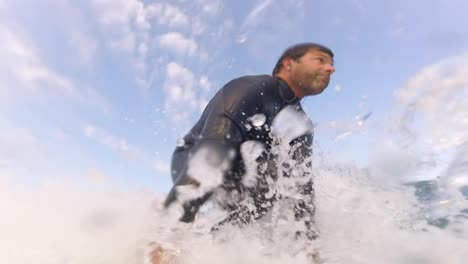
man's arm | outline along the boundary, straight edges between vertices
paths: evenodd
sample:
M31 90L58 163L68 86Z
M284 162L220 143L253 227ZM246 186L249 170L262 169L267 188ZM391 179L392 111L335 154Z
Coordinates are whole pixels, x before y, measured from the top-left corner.
M220 162L232 159L238 159L240 145L244 140L243 118L249 117L246 107L247 105L251 109L256 109L251 105L259 102L255 95L255 90L252 83L242 79L238 79L230 82L212 99L207 107L208 112L200 136L200 140L194 145L190 151L192 155L204 148L208 148L211 157ZM208 192L200 197L184 202L183 206L184 210L184 214L180 220L186 222L192 222L201 205L209 199L212 193ZM182 185L193 185L198 186L203 183L198 182L192 175L188 175L188 168L186 168L170 192L164 204L166 208L171 205L177 198L177 192L176 187Z
M315 199L313 182L313 177L311 173L312 165L312 152L313 134L308 134L298 138L298 139L290 144L294 145L294 143L299 145L294 151L293 158L296 162L296 164L302 168L302 175L297 175L299 184L298 187L299 198L294 200L295 204L294 211L296 221L302 221L305 226L305 232L300 231L296 232L298 236L305 236L309 241L314 239L318 236L314 226L315 222L314 220L315 210Z

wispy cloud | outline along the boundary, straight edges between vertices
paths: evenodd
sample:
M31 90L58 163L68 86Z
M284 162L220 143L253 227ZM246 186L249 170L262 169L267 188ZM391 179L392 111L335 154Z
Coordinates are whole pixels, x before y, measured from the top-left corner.
M214 16L220 13L221 9L222 11L223 4L221 0L198 0L194 1L201 7L202 12L211 16Z
M26 90L39 93L46 89L52 89L57 92L69 95L75 95L77 91L72 81L52 70L42 61L33 43L24 36L20 36L4 26L0 26L0 42L4 45L0 51L0 56L2 60L0 63L0 95L5 95L16 92L20 90Z
M212 87L212 85L207 76L201 76L199 82L200 87L206 92L207 92L211 91Z
M165 106L166 110L171 116L173 122L179 123L187 123L193 113L198 113L200 106L206 104L206 100L203 98L201 93L202 89L206 89L211 87L210 80L205 76L198 79L191 70L175 62L170 62L166 68L166 80L164 86L164 91L166 95ZM200 86L205 88L197 90Z
M197 43L192 39L187 38L182 35L181 33L177 32L171 32L160 36L158 38L159 43L162 47L176 51L177 53L185 55L185 54L192 55L197 51L198 47Z
M179 8L170 4L166 3L155 3L148 6L147 9L147 13L150 18L156 18L156 22L161 25L166 25L170 27L185 27L189 25L190 18Z
M105 42L105 46L109 47L117 52L127 54L132 64L133 68L138 74L135 80L144 78L147 70L147 58L150 39L150 32L151 28L150 13L147 5L143 2L136 0L91 0L93 9Z
M112 108L110 101L99 93L96 89L85 84L78 83L72 79L57 72L46 64L41 57L40 51L33 41L32 41L17 28L0 26L0 42L5 45L0 51L0 84L0 102L7 103L11 102L11 97L19 98L20 101L37 100L47 101L53 96L60 96L71 99L82 104L96 106L101 109L104 113L109 114ZM82 54L84 60L86 56L92 56L94 51L89 50L87 54Z
M170 62L167 66L166 72L167 76L166 82L164 86L164 90L167 96L166 99L166 108L169 110L176 106L188 106L192 108L196 106L196 94L194 88L195 76L190 70L175 62Z
M69 1L52 1L51 5L54 10L50 12L58 12L61 16L61 20L60 22L63 26L65 32L64 33L68 35L67 39L74 48L78 51L79 61L84 65L91 67L98 50L100 44L97 37L92 34L93 25L91 21L84 13L79 2Z
M99 143L106 146L114 151L121 153L131 160L141 160L143 157L143 151L127 142L125 138L118 137L105 130L90 124L83 127L83 134L87 137L91 138L95 140Z
M176 6L168 3L154 3L150 4L143 1L135 0L92 0L92 4L106 41L106 45L120 52L124 52L129 55L129 58L136 72L135 82L145 95L151 85L152 81L153 70L150 63L149 58L158 49L152 44L155 29L162 30L167 30L173 28L178 28L185 29L191 26L190 22L191 18ZM160 37L159 41L162 46L172 48L180 52L187 52L192 55L197 49L197 45L194 41L175 33L170 33Z

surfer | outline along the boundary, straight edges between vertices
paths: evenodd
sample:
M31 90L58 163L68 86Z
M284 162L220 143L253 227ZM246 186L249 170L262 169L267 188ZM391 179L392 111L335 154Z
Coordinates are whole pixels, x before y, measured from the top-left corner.
M317 237L313 227L315 206L314 199L313 178L310 172L313 135L312 123L302 109L301 99L322 93L328 85L331 76L335 71L333 53L328 47L314 43L300 43L286 49L277 61L271 75L244 76L233 80L224 85L214 96L207 105L200 118L177 146L173 154L171 165L172 180L174 184L163 205L167 208L179 201L183 208L183 214L179 221L193 222L200 208L219 188L229 195L235 193L237 197L250 197L254 206L247 206L234 202L227 203L223 205L229 212L228 217L215 226L214 231L227 222L240 225L249 224L267 213L277 199L282 199L275 194L271 195L271 182L275 182L280 177L291 177L291 167L279 176L274 154L270 152L274 141L270 131L274 118L285 108L293 108L309 125L309 130L288 143L294 149L292 156L296 166L305 166L300 177L306 179L297 189L298 197L294 201L294 215L297 221L302 221L305 225L304 231L298 231L296 235L311 240ZM219 167L227 162L228 166L224 168L224 176L221 184L191 199L181 201L180 187L201 187L204 183L190 173L189 162L202 148L208 151L208 164L213 167ZM246 186L243 181L246 166L241 153L241 144L253 140L264 145L264 150L257 160L259 164L265 164L266 169L258 173L255 184Z

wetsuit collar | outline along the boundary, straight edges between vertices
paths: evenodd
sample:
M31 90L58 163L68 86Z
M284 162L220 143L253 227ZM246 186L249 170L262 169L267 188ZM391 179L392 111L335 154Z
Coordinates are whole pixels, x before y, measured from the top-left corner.
M277 77L279 84L279 92L280 96L285 103L288 104L296 104L300 102L300 98L296 97L294 93L287 83L282 79L278 77Z

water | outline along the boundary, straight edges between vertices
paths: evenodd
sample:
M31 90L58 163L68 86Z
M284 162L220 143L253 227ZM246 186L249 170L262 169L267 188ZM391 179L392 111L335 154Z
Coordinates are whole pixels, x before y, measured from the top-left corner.
M385 149L366 166L358 166L352 162L339 164L333 156L317 150L314 155L314 169L316 196L316 223L320 237L309 245L292 240L287 236L296 223L287 217L259 223L240 230L228 226L214 236L209 233L211 226L225 215L210 203L201 212L202 217L192 225L176 222L181 209L176 206L167 211L160 208L164 195L145 191L140 188L61 182L24 185L5 175L0 175L0 263L88 264L93 263L111 264L122 263L135 264L148 263L148 256L154 244L161 244L182 263L313 263L308 253L318 252L322 263L438 263L463 264L468 258L468 162L467 83L464 78L466 66L454 71L457 82L450 82L445 75L435 76L430 73L459 65L461 60L449 59L422 71L418 78L409 82L399 93L398 113L390 124L391 132L381 139L381 149ZM292 128L284 126L294 119L289 111L285 113L271 130L287 138L293 133L309 129L307 126ZM355 122L369 122L369 112ZM259 151L243 150L255 157ZM255 118L256 125L264 122L261 118ZM195 171L203 171L203 167L193 167ZM346 131L346 138L355 131ZM204 186L210 190L214 187L210 184Z
M79 188L70 184L56 183L33 187L27 187L3 180L0 185L0 232L3 236L0 240L0 263L144 263L152 242L161 243L175 252L184 263L311 263L304 254L290 255L294 248L293 244L282 244L281 240L265 241L260 226L240 230L228 228L215 238L207 234L210 226L222 214L206 213L209 217L198 222L193 226L176 222L177 208L167 212L157 211L157 205L162 202L161 196L136 190L103 188ZM341 165L331 163L315 170L316 184L317 223L320 237L312 246L319 251L324 263L464 263L468 256L468 236L467 211L463 215L462 207L450 203L450 199L456 199L456 193L450 195L450 190L442 183L436 188L427 187L428 182L421 182L416 197L412 185L388 187L371 178L367 172L349 164ZM293 223L283 223L277 229L286 228ZM446 219L444 224L429 220ZM466 206L466 199L459 202Z

